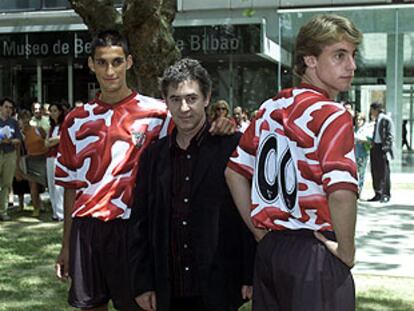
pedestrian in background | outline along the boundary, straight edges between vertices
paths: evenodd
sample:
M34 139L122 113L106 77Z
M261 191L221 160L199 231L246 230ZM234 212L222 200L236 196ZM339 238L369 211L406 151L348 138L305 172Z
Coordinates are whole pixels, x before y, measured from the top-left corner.
M48 132L50 128L50 122L49 117L44 111L44 106L39 102L36 101L31 104L32 117L30 121L30 125L33 127L38 128L42 128L44 132L45 133L49 133Z
M365 114L361 112L357 112L355 116L354 126L355 138L355 149L356 159L358 171L358 184L359 194L361 194L364 185L366 169L368 161L370 151L372 143L372 135L374 126L374 122L367 122Z
M35 127L30 124L32 116L31 112L27 110L21 110L18 115L19 120L22 131L25 148L27 152L27 156L25 158L25 179L27 179L29 183L31 198L34 209L32 215L34 217L39 217L41 209L43 211L43 203L40 196L47 184L46 163L46 154L48 150L45 144L45 140L46 134L42 127Z
M212 106L211 104L210 116L210 120L211 122L218 119L220 117L230 118L230 109L228 104L226 100L221 99L221 100L216 101Z
M45 140L45 145L48 149L46 163L47 174L48 190L52 207L53 214L52 215L52 220L56 221L60 221L64 219L63 202L64 188L61 186L56 184L55 181L56 159L58 147L60 142L60 136L61 126L65 117L64 109L61 104L56 103L52 103L49 107L50 123L50 129Z
M8 208L8 199L16 169L17 156L16 151L20 146L22 138L17 121L11 117L14 106L15 108L15 103L8 97L1 99L0 104L0 221L6 221L11 220L7 210Z
M391 197L391 191L390 168L389 161L394 158L393 146L395 134L394 133L394 125L392 119L385 113L383 105L377 102L373 102L370 107L370 113L375 122L372 147L370 152L371 172L375 195L371 199L367 200L371 202L379 201L382 203L388 203Z

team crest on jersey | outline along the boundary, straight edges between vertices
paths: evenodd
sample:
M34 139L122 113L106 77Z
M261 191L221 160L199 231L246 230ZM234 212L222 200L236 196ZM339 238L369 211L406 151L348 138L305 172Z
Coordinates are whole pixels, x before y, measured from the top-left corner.
M132 131L132 139L133 143L137 149L143 146L146 138L145 132Z

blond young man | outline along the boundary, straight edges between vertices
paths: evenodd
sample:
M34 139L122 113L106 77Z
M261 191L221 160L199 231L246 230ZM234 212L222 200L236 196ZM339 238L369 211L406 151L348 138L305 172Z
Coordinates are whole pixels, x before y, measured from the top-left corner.
M283 90L274 98L265 102L261 107L257 117L244 134L228 165L226 177L235 202L246 223L260 241L256 254L253 306L253 310L264 310L349 311L355 309L355 292L353 279L350 270L354 263L355 246L354 241L356 215L357 179L352 122L350 114L339 104L334 101L338 93L349 89L356 69L355 55L362 38L360 31L346 18L334 15L321 15L313 18L300 29L296 42L295 71L302 78L299 86Z

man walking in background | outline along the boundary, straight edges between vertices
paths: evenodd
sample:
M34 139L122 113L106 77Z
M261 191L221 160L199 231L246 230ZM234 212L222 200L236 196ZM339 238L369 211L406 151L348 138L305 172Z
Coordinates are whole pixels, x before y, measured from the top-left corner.
M388 203L391 197L390 189L391 191L390 169L389 160L394 158L393 150L394 138L394 125L390 117L385 112L382 104L375 102L370 105L370 113L375 121L372 149L370 151L371 170L373 186L375 193L374 197L368 200L370 202L380 201L382 203Z

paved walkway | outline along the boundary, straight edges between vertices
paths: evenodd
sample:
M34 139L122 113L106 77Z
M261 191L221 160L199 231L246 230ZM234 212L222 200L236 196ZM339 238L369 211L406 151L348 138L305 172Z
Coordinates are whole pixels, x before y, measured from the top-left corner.
M361 200L358 205L358 216L356 236L356 243L357 247L356 262L353 272L357 273L414 277L414 174L403 174L392 174L391 178L392 182L392 196L390 202L386 204L376 202L372 203ZM361 196L362 199L367 199L373 196L371 181L368 179Z

